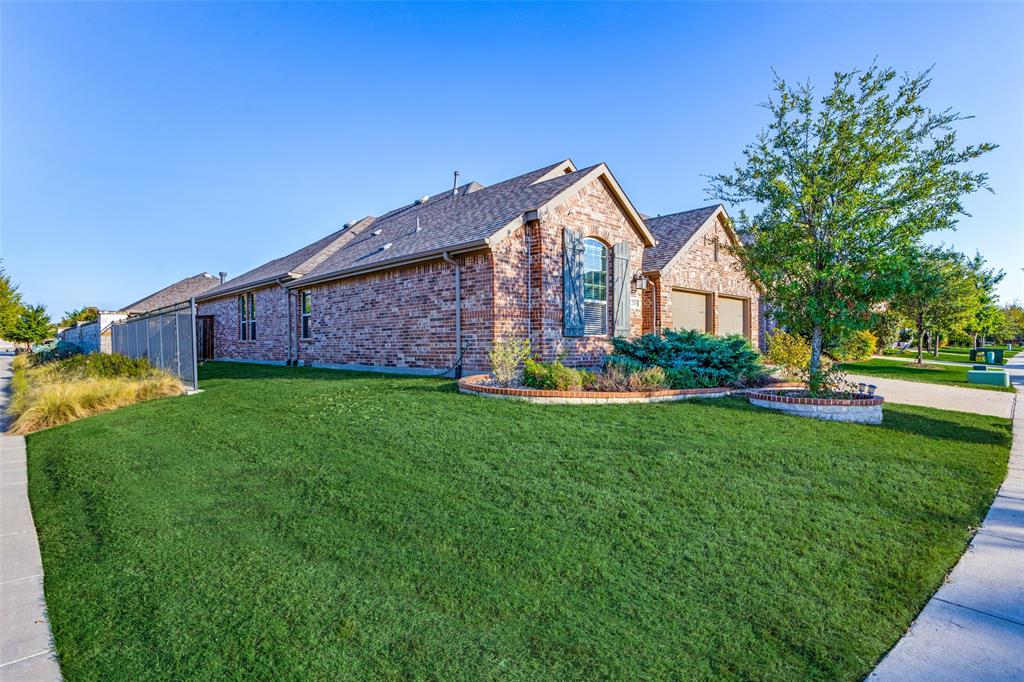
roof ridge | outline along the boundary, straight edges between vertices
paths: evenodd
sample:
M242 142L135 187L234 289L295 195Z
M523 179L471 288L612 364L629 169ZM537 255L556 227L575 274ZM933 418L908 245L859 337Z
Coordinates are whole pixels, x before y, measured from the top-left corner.
M706 210L723 206L721 202L697 208L674 212L667 214L661 214L657 216L652 216L645 219L645 223L648 220L655 220L663 218L667 218Z
M376 219L372 216L365 216L349 226L337 231L327 238L336 235L327 245L317 251L294 268L292 272L299 275L303 275L310 271L325 260L358 234L364 228Z

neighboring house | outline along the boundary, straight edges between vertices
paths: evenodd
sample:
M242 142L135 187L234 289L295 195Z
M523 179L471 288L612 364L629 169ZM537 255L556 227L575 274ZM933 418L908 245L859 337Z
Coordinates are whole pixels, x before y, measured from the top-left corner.
M535 356L579 366L597 366L609 350L611 336L629 337L670 325L672 311L645 311L645 253L655 248L655 237L604 163L579 170L568 160L486 187L475 182L424 198L378 217L366 217L291 254L269 262L196 296L203 329L212 329L212 356L218 359L425 372L447 368L462 359L467 369L487 369L489 352L496 341L514 337L530 338ZM697 290L745 297L756 307L756 294L741 271L733 269L722 248L719 261L705 259L702 266L716 271L717 289L699 288L700 279L687 285ZM703 256L705 250L688 245L689 237L648 277L677 286L675 268ZM701 225L690 237L712 231ZM730 278L741 278L731 289L725 282ZM756 339L756 324L749 324L750 336Z
M221 273L219 278L205 272L197 275L185 278L120 309L131 315L139 315L187 301L223 283L226 277L226 273Z
M79 322L72 326L59 331L57 335L60 340L76 345L85 353L98 352L111 353L111 334L110 327L111 323L125 319L128 315L122 311L99 311L97 320L87 322Z
M760 291L747 276L732 249L738 242L725 209L720 203L698 209L646 219L646 224L657 240L657 245L644 252L643 271L651 280L652 284L645 293L645 329L679 328L699 330L718 335L739 334L748 337L756 347L763 337L763 323Z

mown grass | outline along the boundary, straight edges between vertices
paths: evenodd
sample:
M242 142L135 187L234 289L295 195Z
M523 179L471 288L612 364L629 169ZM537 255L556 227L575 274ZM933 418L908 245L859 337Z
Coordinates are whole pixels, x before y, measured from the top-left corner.
M850 373L885 378L946 385L964 388L1013 392L1013 385L1006 387L967 383L968 366L935 365L929 364L919 365L910 362L878 358L864 361L839 364L838 369Z
M961 362L971 364L970 357L970 349L966 347L960 347L949 346L940 348L937 357L926 349L923 354L925 363L931 360L954 362ZM891 357L917 358L917 352L915 348L893 354ZM1018 348L1011 351L1004 351L1004 359L1002 364L1007 364L1008 359L1014 357L1020 352Z
M49 612L65 677L72 680L601 679L859 679L894 644L964 549L1006 470L1011 427L1005 419L891 405L881 427L825 423L759 410L738 399L648 405L544 406L460 395L449 381L287 368L211 364L202 371L202 395L145 403L32 435L28 442L30 492L43 555Z
M13 419L11 431L17 434L26 434L63 424L100 413L151 399L180 395L186 390L177 378L165 372L146 366L145 371L138 371L130 375L100 374L90 371L88 355L36 366L31 365L28 355L18 355L12 361L11 397L9 411Z

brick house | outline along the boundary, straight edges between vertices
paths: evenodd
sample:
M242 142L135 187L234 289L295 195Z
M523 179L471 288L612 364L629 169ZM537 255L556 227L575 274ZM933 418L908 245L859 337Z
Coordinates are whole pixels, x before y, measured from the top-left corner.
M197 296L198 312L213 331L213 358L346 368L427 372L447 368L461 360L468 371L488 368L488 352L497 339L528 337L536 356L547 361L562 356L567 365L597 366L610 347L610 336L633 336L666 326L673 319L672 302L655 298L654 290L673 291L678 287L711 293L712 311L727 295L742 297L757 310L757 293L720 247L718 259L707 258L700 237L709 233L729 238L724 209L714 213L717 228L706 220L666 259L663 267L648 268L648 253L657 249L654 230L671 231L670 220L642 218L605 164L578 169L568 160L489 186L473 182L419 200L378 217L365 217L295 252L262 265ZM714 275L696 275L690 264L716 271ZM756 323L746 327L756 341Z

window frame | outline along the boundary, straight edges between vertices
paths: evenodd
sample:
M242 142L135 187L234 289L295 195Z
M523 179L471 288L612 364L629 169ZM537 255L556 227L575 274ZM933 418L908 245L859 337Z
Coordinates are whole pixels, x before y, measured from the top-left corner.
M255 292L245 292L238 295L238 309L239 319L238 340L244 342L256 341L256 321Z
M605 336L609 335L609 302L610 249L604 242L594 237L584 237L582 243L584 248L582 276L583 283L584 319L583 335L592 337ZM588 329L586 312L589 306L599 305L603 311L603 324L601 330ZM588 249L591 245L601 248L602 260L602 270L596 270L588 266ZM595 283L588 283L587 277L590 272L601 272L603 276L603 283L599 285ZM603 298L588 297L588 289L596 286L602 286L604 293Z
M300 292L299 302L300 316L300 339L304 340L308 340L312 338L311 331L312 297L312 291L305 290Z

